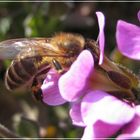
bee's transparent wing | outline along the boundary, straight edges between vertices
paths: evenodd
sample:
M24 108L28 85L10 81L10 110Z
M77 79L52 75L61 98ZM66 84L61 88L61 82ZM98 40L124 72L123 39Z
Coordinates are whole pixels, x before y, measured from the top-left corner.
M42 55L54 56L59 55L59 54L51 44L49 44L49 40L51 39L45 38L31 38L31 39L26 38L23 38L19 39L12 39L0 42L0 59L14 59L17 55L18 54L22 52L22 53L31 52L30 56L33 56L38 54L44 56Z

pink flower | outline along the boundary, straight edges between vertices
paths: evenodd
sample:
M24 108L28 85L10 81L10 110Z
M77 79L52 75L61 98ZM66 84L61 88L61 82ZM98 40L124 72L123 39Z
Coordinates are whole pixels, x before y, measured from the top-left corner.
M117 140L124 139L125 138L129 138L130 139L135 138L139 139L140 137L140 105L137 105L135 109L136 114L135 115L135 116L131 122L125 125L123 129L122 130L122 134L117 137Z
M43 102L49 105L55 105L53 106L60 105L66 102L61 96L59 91L58 84L58 80L60 76L56 71L52 69L53 70L50 70L47 74L46 78L43 83L41 87L43 95L42 94L43 98Z
M81 53L77 59L72 65L69 71L65 74L60 77L59 82L59 86L60 92L63 98L67 101L71 102L72 104L70 111L70 114L73 124L79 126L84 127L84 133L82 137L83 140L98 138L106 138L115 135L121 130L121 135L119 135L117 139L124 138L133 138L140 137L140 117L139 112L140 106L133 104L133 106L129 104L127 100L121 100L107 93L110 89L114 91L119 89L115 86L100 73L100 75L96 69L95 63L91 53L85 50ZM135 46L135 42L132 42L131 47L134 52L136 48ZM121 33L119 33L120 43L125 38L125 34L121 39ZM139 34L139 32L135 32L135 34ZM138 54L140 51L136 50ZM105 64L103 63L101 67ZM121 52L123 53L123 49ZM138 41L140 40L135 40Z
M99 64L100 66L103 62L104 50L105 38L104 33L105 19L104 15L100 12L96 12L97 18L98 18L99 30L99 37L98 35L99 43L100 48L99 46L100 52Z
M117 24L116 31L116 35L117 45L120 52L124 55L132 59L140 60L140 27L130 23L128 23L122 20L119 20ZM138 18L140 21L140 10L138 13Z
M108 60L104 55L104 21L104 17L101 12L97 12L97 15L99 23L99 38L98 36L100 53L99 58L99 64L96 63L94 58L90 51L84 50L80 53L76 60L71 66L69 70L63 75L58 75L56 71L50 72L46 78L42 86L43 96L43 101L50 105L59 105L67 102L71 103L70 115L73 124L84 128L84 132L82 138L84 140L98 138L107 138L117 134L121 129L121 135L119 135L118 139L125 136L130 137L140 137L140 128L139 124L140 120L140 115L139 106L131 102L130 104L126 97L130 97L133 99L134 97L132 89L133 87L133 81L135 78L130 79L132 75L121 69ZM133 53L130 54L131 51L126 51L126 46L124 46L124 40L129 39L130 44L128 42L128 47L131 44L131 50L138 52L135 57L139 59L139 37L139 28L135 27L135 35L131 34L126 34L126 38L123 33L127 33L124 31L131 28L123 28L120 23L117 26L117 34L116 32L118 46L121 50L122 53L126 54L130 57L134 57ZM132 42L130 37L134 37L135 41L132 38ZM121 97L123 93L125 97ZM119 100L119 93L121 98ZM114 94L117 93L117 96Z
M60 77L59 82L59 86L60 92L63 98L68 101L72 103L72 106L70 111L70 115L72 119L73 124L79 126L83 127L85 128L84 133L82 139L87 139L100 138L111 137L111 136L116 134L119 130L126 126L130 123L131 126L131 124L136 118L137 114L135 106L133 107L128 104L127 103L120 100L115 97L110 95L106 92L101 90L93 90L97 88L96 83L94 88L94 84L94 79L92 79L94 75L96 76L96 73L94 73L94 60L93 60L92 56L89 51L86 50L81 53L77 59L73 64L70 69L67 73ZM140 121L138 118L137 121Z
M60 77L60 74L56 73L58 72L54 70L49 70L51 71L47 73L46 79L45 79L41 88L43 93L43 102L49 105L58 105L62 104L66 102L61 96L63 94L60 94L58 86L58 81ZM98 18L99 24L99 37L98 35L99 43L100 55L99 62L100 66L103 62L104 48L104 21L105 23L104 15L100 12L98 12L96 13ZM82 88L79 84L79 89ZM76 73L75 71L75 75L72 76L76 76ZM72 91L72 87L71 85L71 89ZM84 74L83 75L84 77Z

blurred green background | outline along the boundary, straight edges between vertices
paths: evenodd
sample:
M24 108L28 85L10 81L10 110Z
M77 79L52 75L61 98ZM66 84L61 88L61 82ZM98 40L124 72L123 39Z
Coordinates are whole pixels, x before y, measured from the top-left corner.
M0 2L0 41L9 39L13 38L34 37L49 37L53 35L58 32L67 32L78 33L82 34L86 38L91 38L96 40L98 35L98 26L97 19L95 15L95 11L102 11L106 18L106 25L105 29L106 39L106 47L105 52L107 56L111 58L115 61L123 64L131 69L138 74L140 65L137 61L133 61L126 58L121 55L114 49L116 46L115 35L115 31L117 20L120 19L139 25L137 18L137 13L140 8L140 3L132 2L123 2L119 3L115 2L110 3L108 2L78 2L75 1L71 2L27 2L18 2L14 3L10 2ZM80 137L82 134L82 129L71 125L71 121L69 117L69 105L65 105L56 107L45 105L39 102L34 99L29 91L15 92L11 93L7 91L4 85L4 78L5 72L10 62L9 60L0 60L0 123L4 125L14 132L21 136L27 137L56 138L69 138Z

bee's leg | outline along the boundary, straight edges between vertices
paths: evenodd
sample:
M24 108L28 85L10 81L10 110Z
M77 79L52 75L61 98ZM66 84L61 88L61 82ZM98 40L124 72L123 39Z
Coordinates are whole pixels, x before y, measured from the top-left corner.
M36 75L33 80L32 87L32 92L34 96L37 100L42 101L42 92L41 87L42 83L38 78Z
M63 74L64 72L64 70L59 62L55 59L53 59L52 62L55 68L58 72L58 73Z
M42 94L43 96L42 92L41 87L46 76L46 75L50 69L51 68L50 65L47 65L44 69L36 74L33 79L32 86L32 92L34 96L37 100L42 101L43 97Z

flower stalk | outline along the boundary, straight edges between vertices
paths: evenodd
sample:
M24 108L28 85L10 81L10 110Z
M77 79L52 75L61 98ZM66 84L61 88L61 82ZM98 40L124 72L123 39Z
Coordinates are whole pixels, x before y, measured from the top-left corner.
M1 124L0 125L0 136L3 138L21 138L15 134L7 128Z

